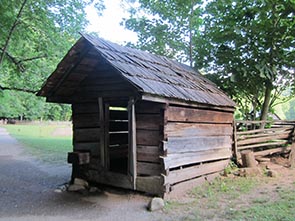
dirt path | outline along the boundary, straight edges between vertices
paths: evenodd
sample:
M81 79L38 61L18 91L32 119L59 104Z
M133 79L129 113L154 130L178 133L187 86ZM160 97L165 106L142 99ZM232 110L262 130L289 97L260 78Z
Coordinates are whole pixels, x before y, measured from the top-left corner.
M70 177L70 167L67 165L62 166L46 165L37 161L31 156L26 155L22 146L2 128L0 128L0 166L1 170L0 177L0 221L21 220L77 220L81 221L86 220L101 220L106 221L119 220L123 221L126 220L130 221L135 220L165 220L170 219L162 212L149 213L145 208L150 198L138 194L117 192L118 193L103 192L95 195L85 196L79 194L65 192L59 193L53 192L56 187L68 181Z
M24 153L24 148L2 128L0 128L0 217L0 221L21 221L26 220L35 221L57 221L75 220L84 221L88 220L107 221L138 221L157 221L163 220L167 221L190 220L209 220L224 221L228 220L227 214L250 206L252 202L259 200L270 201L274 201L278 196L278 189L285 187L294 188L295 175L294 171L286 168L278 168L278 175L274 178L261 177L261 182L256 188L249 193L245 194L239 194L238 198L233 199L229 198L226 194L214 204L214 207L203 198L199 203L194 203L196 199L187 197L173 205L169 205L164 211L159 211L151 213L146 210L146 206L150 199L149 197L125 191L103 191L100 193L84 196L77 193L71 193L65 192L59 193L53 192L58 186L68 181L70 177L70 168L67 164L59 166L41 163L32 157Z

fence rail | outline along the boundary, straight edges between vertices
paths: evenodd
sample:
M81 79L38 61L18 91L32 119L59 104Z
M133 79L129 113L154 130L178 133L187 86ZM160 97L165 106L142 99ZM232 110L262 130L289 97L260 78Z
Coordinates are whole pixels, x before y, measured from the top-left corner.
M294 141L294 137L295 121L235 121L234 134L234 152L235 156L238 161L241 159L241 152L245 150L252 150L255 157L262 157L270 154L277 153L284 153L290 151L291 148L289 144L292 144L292 141Z

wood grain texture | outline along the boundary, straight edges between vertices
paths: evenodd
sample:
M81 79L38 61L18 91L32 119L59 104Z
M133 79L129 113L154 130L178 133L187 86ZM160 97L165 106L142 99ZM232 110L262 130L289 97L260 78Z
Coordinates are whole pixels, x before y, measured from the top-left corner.
M137 159L138 161L151 162L159 163L160 161L160 154L159 147L157 146L149 146L137 145Z
M201 151L205 151L215 149L230 149L232 144L232 138L229 136L207 136L205 137L172 137L168 137L168 146L167 151L168 155L172 153L183 153Z
M225 124L231 124L233 120L233 114L230 112L225 112L209 110L200 109L186 108L173 106L169 106L167 110L167 113L168 121L177 122L191 122L208 123L212 123L216 124L220 123Z
M227 158L226 160L224 160L208 163L198 165L181 169L172 171L169 172L168 176L165 177L165 184L170 184L170 185L194 178L216 172L221 171L228 165L229 161Z
M156 130L147 130L137 129L136 134L137 144L140 145L157 146L158 146L161 141L161 138L160 131Z
M78 142L74 143L74 151L90 151L91 156L99 156L100 154L100 143L98 142L91 142L77 143Z
M133 189L133 185L129 176L122 174L111 172L102 171L92 170L88 170L86 174L87 177L89 181L92 181L97 183L104 184L127 189Z
M100 128L87 128L83 129L76 129L74 130L74 134L75 142L98 142L100 138L100 132L101 132Z
M73 104L72 107L73 114L80 114L93 113L97 113L98 115L99 109L98 102L96 101L97 102L89 103L80 103L82 104L77 103Z
M161 196L164 192L164 185L163 187L164 182L164 178L161 176L147 176L149 177L141 176L137 176L136 183L136 190L159 196Z
M168 154L167 157L163 157L165 169L170 169L186 165L199 163L209 161L228 159L231 157L232 153L230 149L213 149L211 150L182 153Z
M137 164L137 171L138 175L145 175L156 176L160 176L162 171L162 169L161 165L156 163L144 162L138 161Z
M233 130L232 125L226 124L209 124L189 123L184 123L168 122L168 123L165 128L165 134L166 132L169 137L184 137L205 136L231 136L233 132Z
M73 117L73 124L74 128L96 128L94 127L99 128L100 126L99 113L97 112L98 113L94 113L78 114L74 114Z
M162 127L163 123L163 119L160 114L137 114L136 117L136 121L137 129L150 130L160 130Z

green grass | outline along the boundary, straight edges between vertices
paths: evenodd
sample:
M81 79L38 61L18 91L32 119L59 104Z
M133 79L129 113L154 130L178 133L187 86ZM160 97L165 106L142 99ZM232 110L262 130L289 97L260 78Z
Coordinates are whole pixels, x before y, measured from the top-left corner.
M72 150L72 136L54 136L53 133L58 127L67 127L64 125L43 125L9 125L3 126L7 129L9 133L25 146L27 152L35 156L39 159L46 162L51 163L62 163L66 162L67 152Z
M265 199L257 200L253 201L250 207L235 211L234 213L230 214L228 218L231 220L244 221L250 220L269 221L295 221L295 209L294 211L295 203L295 194L294 189L284 189L279 191L279 198L274 200L272 199Z
M244 221L295 221L295 184L290 187L280 187L275 190L277 194L273 194L266 191L264 195L254 196L254 199L248 198L246 202L244 201L246 196L251 193L251 191L263 184L267 184L269 178L265 177L233 177L229 178L217 178L212 183L208 183L195 188L191 193L191 196L194 200L184 204L180 204L176 202L170 202L166 203L166 212L179 210L183 212L184 216L182 220L221 220Z

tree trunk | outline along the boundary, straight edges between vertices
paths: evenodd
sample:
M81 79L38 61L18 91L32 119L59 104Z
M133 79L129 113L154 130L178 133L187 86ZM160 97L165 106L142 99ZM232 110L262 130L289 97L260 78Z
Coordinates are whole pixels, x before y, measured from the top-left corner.
M264 121L267 120L267 116L269 111L269 107L271 98L272 87L272 83L268 81L265 86L266 87L265 90L264 100L263 105L261 111L260 120ZM264 128L265 123L264 125L262 122L261 127L262 128Z

